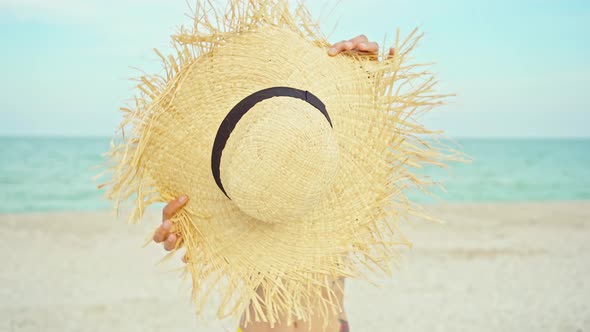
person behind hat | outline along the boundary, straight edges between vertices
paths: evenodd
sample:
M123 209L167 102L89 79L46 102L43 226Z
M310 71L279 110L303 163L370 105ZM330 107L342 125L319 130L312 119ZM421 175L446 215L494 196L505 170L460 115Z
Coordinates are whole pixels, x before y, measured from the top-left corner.
M157 243L163 243L165 250L170 251L174 249L179 239L176 234L170 232L172 225L170 219L187 203L189 198L186 196L182 195L168 203L163 209L163 214L162 223L156 230L152 239ZM378 54L379 45L375 42L370 42L367 37L362 34L347 41L343 41L333 44L328 52L330 56L334 56L346 51L359 52L371 54ZM288 326L285 320L272 329L269 323L257 322L248 325L248 327L241 326L237 331L246 332L289 332L304 331L313 332L322 330L324 329L314 329L314 327L323 325L319 323L314 324L312 319L311 327L307 324L299 324L296 322L292 325ZM333 317L326 332L349 332L348 322L342 304L344 293L340 292L339 296L341 312L337 317ZM343 289L344 279L334 280L334 284L339 283L341 287L335 287L335 289ZM390 56L394 54L394 50L392 47L389 52ZM261 292L264 290L257 290Z

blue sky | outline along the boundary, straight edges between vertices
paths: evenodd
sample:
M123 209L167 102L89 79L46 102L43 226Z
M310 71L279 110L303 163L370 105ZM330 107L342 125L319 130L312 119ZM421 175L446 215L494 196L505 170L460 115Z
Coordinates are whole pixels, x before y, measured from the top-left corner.
M381 44L386 34L392 37L399 26L403 35L418 26L426 35L415 55L419 61L434 61L443 92L453 92L458 95L449 105L424 117L423 121L432 127L444 129L449 136L520 137L590 137L590 1L515 1L419 0L359 1L351 0L331 1L307 1L313 14L320 18L327 33L337 26L330 40L334 42L363 33ZM169 36L179 24L188 24L186 0L0 0L1 79L0 135L111 136L121 117L117 108L133 95L133 83L128 79L139 74L132 67L138 67L148 72L157 72L160 67L152 48L167 49Z

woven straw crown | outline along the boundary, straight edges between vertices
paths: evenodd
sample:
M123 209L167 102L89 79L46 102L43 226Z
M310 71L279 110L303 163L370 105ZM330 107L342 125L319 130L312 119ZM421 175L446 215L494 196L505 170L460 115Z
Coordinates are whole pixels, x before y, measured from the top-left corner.
M328 193L338 169L339 161L338 148L332 128L321 113L302 100L282 96L262 101L249 110L231 133L222 154L220 179L226 194L241 211L256 219L272 223L305 221L305 216L313 211L318 202Z
M173 39L176 55L162 58L166 75L142 77L134 107L126 108L120 139L116 140L111 152L112 179L108 195L119 204L133 198L134 212L131 220L138 220L147 206L155 202L165 202L184 192L191 198L188 205L173 218L174 230L181 238L189 259L187 266L193 280L193 296L199 310L204 307L211 292L221 293L220 317L240 315L249 304L246 320L276 322L281 318L308 320L313 313L325 317L339 309L332 282L337 277L367 278L366 272L380 270L388 273L398 246L409 243L397 230L396 222L408 213L419 214L405 196L405 190L412 186L420 188L426 182L411 173L411 169L427 163L438 164L444 155L423 138L433 133L413 121L413 115L439 105L443 96L432 93L435 82L428 74L405 62L419 37L413 33L403 41L396 39L396 56L378 61L369 55L345 54L332 58L327 55L328 44L303 6L290 10L287 1L241 1L233 0L223 13L210 14L214 8L198 1L193 30L182 29Z

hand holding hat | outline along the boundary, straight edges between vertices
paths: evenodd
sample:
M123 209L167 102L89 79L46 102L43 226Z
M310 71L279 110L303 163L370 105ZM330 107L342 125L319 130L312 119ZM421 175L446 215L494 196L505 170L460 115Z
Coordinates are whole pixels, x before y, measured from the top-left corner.
M172 226L171 218L188 202L188 197L181 195L168 203L163 210L163 215L162 224L155 230L153 238L154 242L163 244L165 250L170 251L178 248L177 241L181 240L180 239L178 234L171 232ZM369 42L368 38L364 35L359 35L347 41L342 41L334 44L329 48L328 53L331 56L335 56L343 52L350 51L360 52L373 55L377 55L379 50L379 45L375 42ZM395 53L394 47L391 47L388 54L389 56L393 56ZM183 254L182 259L186 264L187 256Z
M334 44L329 48L328 53L331 56L335 56L343 52L351 51L355 52L364 53L377 56L379 52L379 47L378 43L374 42L370 42L365 35L359 35L347 41L342 41ZM388 52L388 56L391 57L395 55L395 48L391 47Z

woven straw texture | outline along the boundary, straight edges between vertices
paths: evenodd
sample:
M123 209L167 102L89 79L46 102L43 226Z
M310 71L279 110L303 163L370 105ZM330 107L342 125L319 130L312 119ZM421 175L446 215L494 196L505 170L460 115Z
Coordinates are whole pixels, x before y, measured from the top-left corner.
M173 220L174 230L183 239L178 248L185 247L189 261L186 267L192 278L194 300L199 311L207 304L211 293L222 296L218 317L239 316L251 304L245 319L275 323L283 317L293 320L308 320L312 314L325 317L340 310L332 281L339 277L370 278L372 272L390 273L400 245L410 244L397 229L397 222L409 214L422 214L406 199L405 192L411 187L422 189L429 182L414 175L412 170L426 164L442 165L446 152L433 146L432 132L413 121L416 115L440 105L445 96L433 92L435 80L418 65L408 64L409 54L420 37L415 32L405 39L396 38L396 56L380 60L357 54L345 54L332 58L327 55L328 43L303 6L290 9L287 1L234 1L223 11L211 6L205 1L196 3L193 27L183 28L171 39L177 54L161 57L166 75L141 76L134 105L122 109L125 115L119 135L113 142L109 160L111 178L107 193L119 209L129 202L133 209L131 220L138 221L146 207L155 202L167 202L183 192L191 198L188 204ZM332 122L332 127L320 112L302 100L285 97L275 97L259 103L240 120L223 150L220 173L229 198L218 187L211 172L211 152L216 133L225 116L240 100L257 91L278 85L310 91L324 103Z

